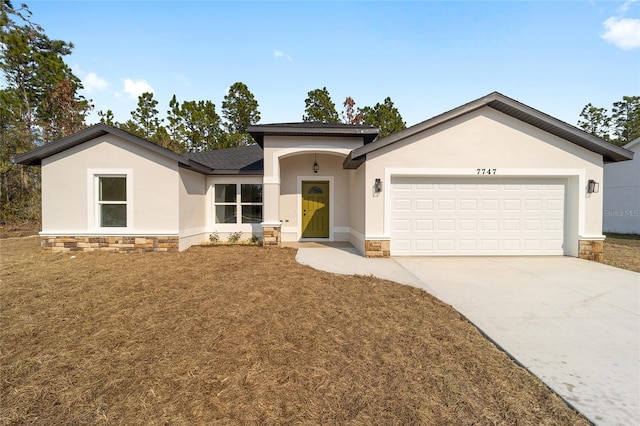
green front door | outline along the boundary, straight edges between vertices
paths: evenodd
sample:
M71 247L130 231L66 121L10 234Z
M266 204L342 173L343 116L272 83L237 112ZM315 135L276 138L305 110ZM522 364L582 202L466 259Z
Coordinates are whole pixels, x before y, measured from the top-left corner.
M329 238L329 183L325 181L303 181L302 186L302 238Z

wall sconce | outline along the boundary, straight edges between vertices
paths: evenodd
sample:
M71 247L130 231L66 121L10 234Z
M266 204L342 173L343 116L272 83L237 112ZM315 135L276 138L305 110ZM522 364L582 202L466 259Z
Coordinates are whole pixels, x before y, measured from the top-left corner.
M382 183L380 178L376 178L375 181L374 187L374 191L375 193L379 193L382 192Z
M588 181L588 185L587 192L590 193L598 193L599 191L599 183L594 180L590 180Z
M312 167L313 171L313 172L317 174L319 169L319 166L317 162L317 154L314 158L314 163Z

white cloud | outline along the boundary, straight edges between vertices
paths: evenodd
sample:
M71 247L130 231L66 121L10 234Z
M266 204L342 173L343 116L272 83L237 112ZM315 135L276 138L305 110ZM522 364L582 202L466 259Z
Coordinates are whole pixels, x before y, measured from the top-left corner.
M293 58L289 55L279 50L274 50L273 56L277 59L285 59L289 61L293 61Z
M619 7L620 12L625 13L627 12L630 6L638 0L629 0Z
M601 37L610 43L624 50L629 50L640 47L640 19L611 17L606 20L603 23L605 30L601 35Z
M143 79L139 80L125 79L124 82L124 92L128 94L132 99L136 99L145 92L149 92L153 93L154 91L147 81Z
M98 76L95 72L90 72L86 74L82 82L84 88L88 93L92 93L96 91L104 91L107 89L108 85L107 81Z

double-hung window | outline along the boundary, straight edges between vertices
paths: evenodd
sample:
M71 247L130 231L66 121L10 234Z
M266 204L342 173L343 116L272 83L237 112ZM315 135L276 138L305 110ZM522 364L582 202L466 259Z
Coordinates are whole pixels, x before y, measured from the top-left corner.
M260 223L262 220L262 205L263 203L262 184L215 184L215 193L214 197L215 211L215 223L224 224Z
M104 228L127 228L127 176L97 176L98 196L97 202L99 227Z

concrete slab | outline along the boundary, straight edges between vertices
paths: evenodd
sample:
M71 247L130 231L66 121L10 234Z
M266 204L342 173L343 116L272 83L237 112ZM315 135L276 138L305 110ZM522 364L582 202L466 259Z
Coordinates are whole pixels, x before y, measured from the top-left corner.
M371 275L422 288L457 309L514 358L597 425L640 425L640 274L570 257L413 257L386 259L365 259L352 248L303 248L298 251L297 259L301 263L326 271L345 274Z

